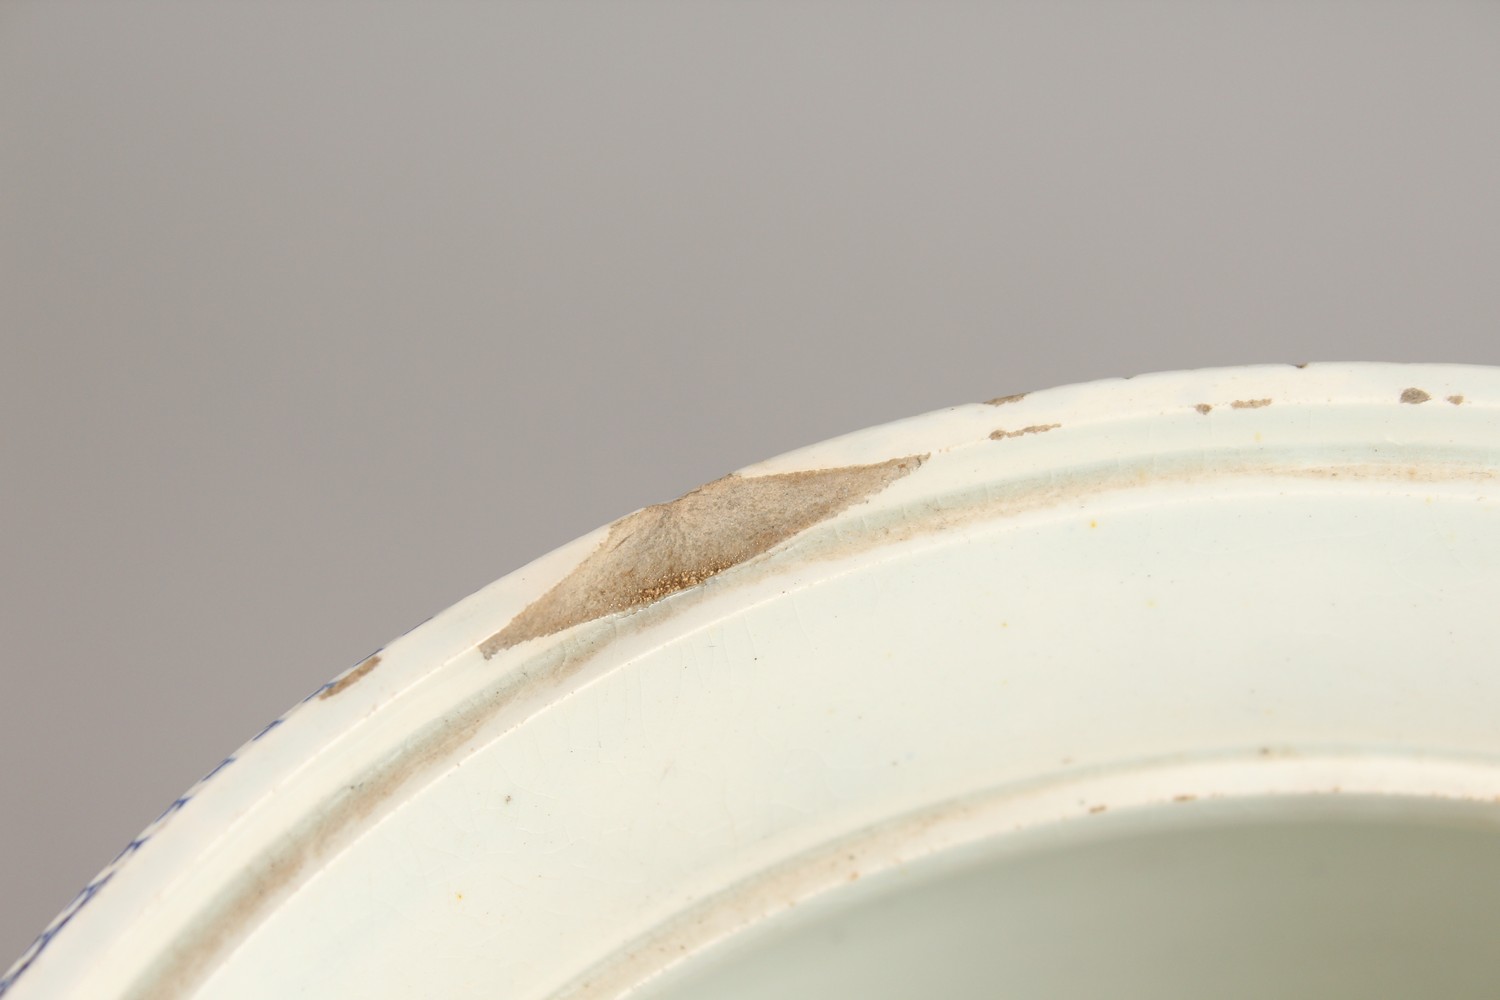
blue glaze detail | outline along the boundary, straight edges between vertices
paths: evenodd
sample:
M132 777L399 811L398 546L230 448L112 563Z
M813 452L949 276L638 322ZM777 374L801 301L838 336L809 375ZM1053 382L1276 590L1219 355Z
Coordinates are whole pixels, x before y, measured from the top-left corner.
M4 995L19 978L34 962L51 941L71 920L81 908L97 894L115 873L112 868L97 877L83 889L54 921L33 943L21 957L0 980L0 996Z
M258 742L272 730L282 724L283 718L278 717L274 719L264 727L251 738L251 742Z
M136 838L126 845L104 869L74 897L64 909L33 942L22 955L0 978L0 997L4 996L15 983L34 963L51 942L82 908L109 882L120 866L152 839L172 816L186 806L205 784L238 759L238 753L225 758L180 797L174 801ZM291 711L269 722L249 742L257 742L285 722ZM335 684L331 680L307 696L300 704L312 700ZM370 656L383 651L383 646Z
M230 755L223 760L199 780L199 784L208 781L229 765L235 762L238 758L234 755Z
M304 704L315 699L325 691L332 687L334 682L331 681L318 688L302 699L299 704Z

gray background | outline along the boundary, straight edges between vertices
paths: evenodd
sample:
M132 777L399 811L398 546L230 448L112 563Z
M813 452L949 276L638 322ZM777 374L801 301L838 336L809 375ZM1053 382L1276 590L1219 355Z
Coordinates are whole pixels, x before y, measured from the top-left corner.
M633 4L9 2L0 7L0 906L0 967L164 805L265 722L370 650L506 571L611 518L777 452L880 421L1035 387L1151 370L1266 361L1369 359L1500 362L1500 6L1492 3Z

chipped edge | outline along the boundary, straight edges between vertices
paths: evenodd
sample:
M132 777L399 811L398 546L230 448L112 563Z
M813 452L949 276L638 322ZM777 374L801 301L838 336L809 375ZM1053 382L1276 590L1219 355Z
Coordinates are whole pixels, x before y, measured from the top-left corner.
M553 635L594 620L632 613L680 592L703 585L727 571L774 550L816 525L863 503L923 465L929 454L905 456L875 463L748 476L735 473L710 482L670 502L648 506L613 522L597 548L478 647L486 659L520 643Z
M985 405L996 406L1000 406L1018 402L1024 399L1028 395L1027 391L993 398L985 401Z
M338 694L352 686L371 672L381 661L381 655L377 653L372 655L334 681L319 692L318 696L319 700L325 700Z

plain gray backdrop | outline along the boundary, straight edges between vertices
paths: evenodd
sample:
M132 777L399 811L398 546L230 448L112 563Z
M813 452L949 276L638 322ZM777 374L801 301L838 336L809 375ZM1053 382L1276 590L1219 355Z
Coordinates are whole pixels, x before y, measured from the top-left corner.
M385 641L524 562L610 519L776 453L877 422L1052 384L1171 368L1332 358L1500 363L1500 5L1493 3L791 3L101 2L6 2L0 9L0 888L0 967L163 806L272 717Z

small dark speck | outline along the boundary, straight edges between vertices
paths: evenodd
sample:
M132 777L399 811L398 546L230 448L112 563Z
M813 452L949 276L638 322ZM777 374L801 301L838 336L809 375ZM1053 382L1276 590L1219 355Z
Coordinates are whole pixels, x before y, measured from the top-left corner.
M1431 399L1430 394L1419 388L1411 387L1404 390L1400 396L1400 402L1408 404L1421 404Z
M510 803L512 800L512 796L508 793L504 798L504 803Z

